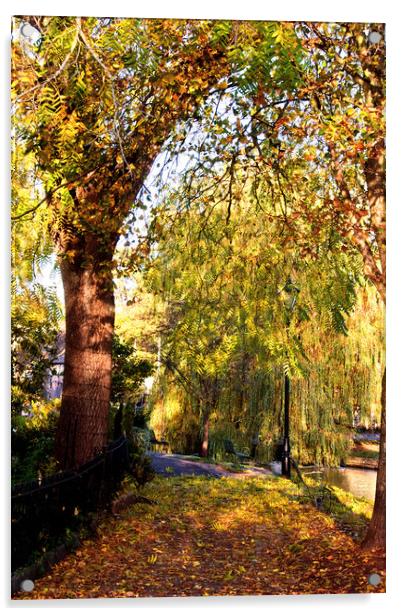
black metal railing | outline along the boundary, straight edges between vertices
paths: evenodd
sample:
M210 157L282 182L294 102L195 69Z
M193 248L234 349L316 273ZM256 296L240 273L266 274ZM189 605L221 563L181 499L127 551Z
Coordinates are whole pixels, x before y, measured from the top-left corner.
M12 571L31 563L35 556L39 557L47 550L72 533L77 532L88 519L88 514L107 507L112 500L129 466L128 440L122 437L107 446L103 452L85 464L72 471L61 472L44 479L14 486L11 497L12 547Z

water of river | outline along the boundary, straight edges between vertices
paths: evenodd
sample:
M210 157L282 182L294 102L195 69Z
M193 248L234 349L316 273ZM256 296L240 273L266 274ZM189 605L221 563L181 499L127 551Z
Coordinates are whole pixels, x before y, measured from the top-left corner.
M337 486L344 490L349 492L358 497L364 497L373 502L375 498L375 494L377 471L370 469L340 468L328 468L323 470L324 480L331 485ZM320 475L311 475L318 479ZM309 472L314 469L309 469L305 472Z

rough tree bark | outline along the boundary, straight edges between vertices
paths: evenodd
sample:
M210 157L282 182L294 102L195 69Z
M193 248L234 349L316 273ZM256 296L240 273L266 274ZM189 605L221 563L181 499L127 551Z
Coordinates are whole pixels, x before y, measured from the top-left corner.
M97 271L96 260L92 266L82 267L64 258L61 264L61 269L65 295L66 329L64 378L60 420L56 440L56 456L63 468L73 468L89 460L107 444L107 421L111 393L112 341L114 326L114 305L112 272Z

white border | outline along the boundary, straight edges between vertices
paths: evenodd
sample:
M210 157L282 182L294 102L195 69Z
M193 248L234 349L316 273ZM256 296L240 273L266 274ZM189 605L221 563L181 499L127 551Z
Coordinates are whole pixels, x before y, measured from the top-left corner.
M335 3L307 0L300 2L296 0L288 0L284 2L269 2L263 3L259 0L206 0L196 3L191 3L184 0L149 0L145 2L121 0L91 2L90 0L71 0L65 4L57 3L50 0L14 0L8 2L8 14L53 15L77 15L110 16L112 12L113 16L154 17L166 17L232 19L303 20L328 21L362 21L367 22L384 21L389 17L394 16L397 10L391 0L384 0L380 2L357 0L339 0Z
M402 411L398 389L400 381L402 281L400 277L401 247L401 206L397 197L401 173L402 123L400 119L401 109L401 57L402 24L400 10L396 2L390 0L374 1L341 0L331 3L320 0L273 2L258 0L207 0L197 3L175 0L150 0L146 2L70 0L66 3L58 3L53 0L4 0L0 9L1 46L3 61L0 65L1 107L0 117L2 162L0 166L3 208L9 212L9 110L8 103L10 22L12 14L123 16L293 20L387 22L387 183L388 250L387 337L388 397L387 425L388 439L388 471L387 476L388 498L388 571L386 595L318 596L212 598L116 600L89 600L33 602L9 602L9 567L7 551L3 547L1 562L1 595L3 607L19 612L26 609L36 611L48 608L74 609L74 613L86 610L126 608L135 609L137 613L198 614L229 609L235 614L242 614L247 608L263 615L270 610L282 613L316 614L360 613L366 616L386 611L387 616L397 612L399 584L397 555L402 553L400 513L401 488L397 481L400 465ZM1 427L3 471L2 494L5 505L2 509L3 546L9 546L8 516L9 510L9 446L8 442L9 340L8 309L9 259L4 250L0 263L2 360L0 367L0 378L2 397ZM2 247L9 246L8 213L4 213L0 227Z

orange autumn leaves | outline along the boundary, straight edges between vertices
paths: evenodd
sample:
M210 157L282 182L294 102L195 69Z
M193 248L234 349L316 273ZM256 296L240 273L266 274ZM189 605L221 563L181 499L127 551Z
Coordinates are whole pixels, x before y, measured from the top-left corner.
M85 541L77 552L55 566L48 576L36 581L33 592L20 594L15 598L30 599L117 597L147 597L211 595L246 595L384 592L384 583L374 587L368 583L368 576L375 571L384 579L384 572L373 554L363 552L357 543L338 528L331 517L309 505L298 502L296 485L281 479L210 479L203 477L173 478L156 478L144 492L158 501L156 505L137 504L113 519L107 517L100 526L97 538Z

